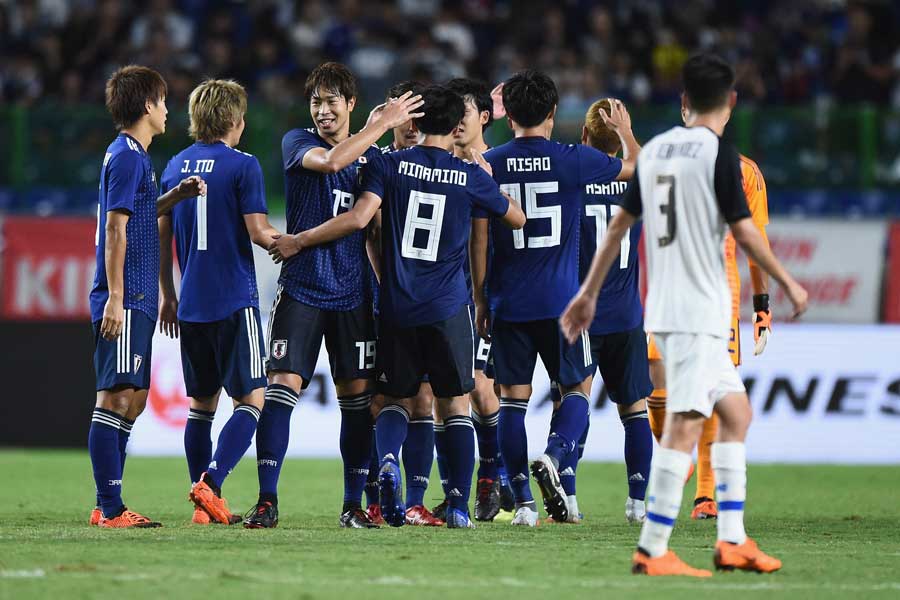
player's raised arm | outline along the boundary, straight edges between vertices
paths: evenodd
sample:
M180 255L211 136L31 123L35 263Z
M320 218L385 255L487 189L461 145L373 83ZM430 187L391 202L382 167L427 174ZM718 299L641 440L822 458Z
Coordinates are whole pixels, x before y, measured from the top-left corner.
M631 179L635 171L637 158L641 148L632 131L631 117L623 103L616 99L610 99L610 112L607 116L606 111L600 110L600 116L604 123L619 136L622 146L622 168L616 179L620 181L626 181Z
M173 277L173 231L171 214L167 213L158 217L158 223L160 243L160 265L159 274L160 296L159 331L170 338L178 338L178 320L177 316L178 300Z
M158 217L170 212L172 208L180 202L189 198L200 196L205 196L207 192L206 183L198 176L192 176L182 180L179 184L161 196L157 200L157 215Z

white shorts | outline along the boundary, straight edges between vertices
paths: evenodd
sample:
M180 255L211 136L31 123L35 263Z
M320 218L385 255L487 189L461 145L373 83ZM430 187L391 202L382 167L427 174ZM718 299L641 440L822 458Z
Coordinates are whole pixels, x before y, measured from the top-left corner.
M671 332L653 334L663 359L666 373L667 412L678 413L695 411L707 417L711 416L715 404L727 394L745 392L745 387L730 357L727 339L704 334Z

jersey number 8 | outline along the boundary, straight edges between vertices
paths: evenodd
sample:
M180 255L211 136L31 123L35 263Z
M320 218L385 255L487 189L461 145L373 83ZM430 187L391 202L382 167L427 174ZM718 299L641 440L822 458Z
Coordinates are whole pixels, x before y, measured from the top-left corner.
M435 262L437 260L446 200L446 195L429 193L416 190L412 190L410 194L402 240L401 255L406 258ZM424 247L414 245L417 230L426 232L426 241ZM421 207L431 207L430 216L421 216Z

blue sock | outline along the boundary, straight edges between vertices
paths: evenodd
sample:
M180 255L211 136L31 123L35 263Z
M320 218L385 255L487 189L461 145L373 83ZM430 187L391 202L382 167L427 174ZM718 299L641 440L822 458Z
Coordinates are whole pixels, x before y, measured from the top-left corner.
M400 451L407 434L409 418L409 414L402 406L391 404L386 404L379 413L376 422L376 440L379 458L379 464L386 462L392 462L399 466L399 459Z
M376 429L373 423L370 433L370 450L368 472L365 487L366 502L368 506L379 503L378 473L379 467L379 458L375 439L376 433Z
M622 416L621 420L625 431L625 442L624 449L629 491L629 497L639 500L645 499L653 450L653 438L649 423L647 410L643 410Z
M445 418L444 423L447 440L447 459L449 475L448 482L449 507L468 513L468 506L475 460L475 442L474 429L471 417L464 415L456 415Z
M472 418L478 443L479 463L477 478L494 480L498 479L499 448L498 431L499 411L483 416L472 410Z
M428 416L414 419L409 422L407 435L402 447L402 457L406 481L406 507L410 508L414 506L424 505L424 496L428 486L433 462L435 441L433 416Z
M114 412L101 408L94 408L88 439L88 445L99 503L104 516L108 518L115 516L120 513L124 505L121 497L122 473L119 443L119 434L121 422L121 416Z
M214 418L215 412L196 409L190 409L184 433L184 445L191 484L198 482L202 474L206 470L212 459L212 448L211 429Z
M554 418L550 435L545 453L556 461L558 467L563 464L567 454L575 452L577 445L583 434L589 418L589 399L585 394L578 392L569 392L563 396L559 407Z
M446 431L443 423L434 423L434 433L436 460L438 467L439 475L445 500L447 498L449 474L446 457L447 457Z
M121 416L121 423L119 433L119 447L121 468L123 475L125 466L127 450L127 445L134 423L134 421Z
M575 452L568 453L560 464L559 473L561 485L567 495L576 495L576 475L578 463L583 455L587 436L589 429L589 420L584 431Z
M363 492L365 488L370 469L372 426L370 409L372 393L367 392L352 396L343 396L338 398L341 415L340 440L339 446L343 464L344 485L343 510L360 507Z
M501 487L509 485L509 479L505 464L503 460L502 453L498 453L498 478L500 482ZM498 435L498 446L499 444L499 433Z
M525 417L528 404L528 400L520 400L500 398L500 411L498 432L501 451L507 468L513 493L517 504L534 502L529 483L527 435L525 425Z
M246 452L250 445L260 419L261 411L254 406L247 404L239 404L236 408L219 435L214 456L207 469L207 475L218 492L225 479L231 472Z
M261 414L256 433L258 478L260 491L260 501L267 501L277 504L277 485L282 465L287 449L289 438L291 413L299 398L299 394L286 385L272 384L267 387L265 395L265 404Z

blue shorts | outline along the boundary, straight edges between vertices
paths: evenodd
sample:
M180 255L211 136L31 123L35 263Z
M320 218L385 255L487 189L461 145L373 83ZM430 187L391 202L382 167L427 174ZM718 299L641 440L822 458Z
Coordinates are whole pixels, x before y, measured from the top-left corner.
M563 338L557 319L551 319L523 322L508 322L496 319L492 328L492 355L497 383L503 385L528 385L532 383L537 356L539 355L551 379L565 386L577 385L593 373L592 361L588 337L584 333L575 344L570 344Z
M606 334L593 334L589 335L593 363L599 370L611 401L617 404L631 404L649 396L653 389L649 374L649 366L647 346L647 337L643 329L643 325L629 331Z
M215 395L223 386L231 398L237 399L247 395L256 389L265 387L267 382L264 363L265 349L258 308L247 307L238 310L223 320L203 323L179 321L182 365L187 395L193 398L202 398Z
M101 320L92 323L95 347L94 354L94 363L97 391L119 388L149 389L150 383L152 340L156 323L140 310L132 309L125 309L122 333L115 341L108 341L100 335Z

